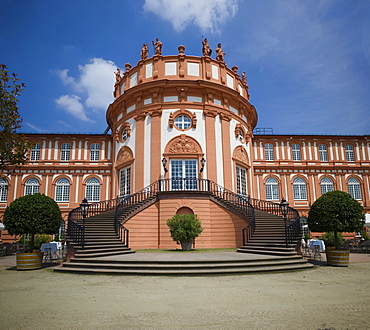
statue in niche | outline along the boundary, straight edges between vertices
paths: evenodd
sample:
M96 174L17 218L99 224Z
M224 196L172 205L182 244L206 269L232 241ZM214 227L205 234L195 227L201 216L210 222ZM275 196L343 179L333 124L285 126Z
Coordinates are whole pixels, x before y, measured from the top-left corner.
M148 57L149 51L148 44L147 43L143 44L143 45L140 55L142 60L146 60Z
M223 53L223 51L221 47L222 47L221 43L218 43L218 47L216 49L216 54L217 52L216 59L217 60L223 62L224 62L224 55L226 55L226 53Z
M161 41L157 38L156 37L156 42L152 41L153 47L154 45L155 54L158 55L162 55L162 45L163 45Z
M203 56L211 56L212 51L209 46L207 38L203 38L203 35L202 38L202 50Z

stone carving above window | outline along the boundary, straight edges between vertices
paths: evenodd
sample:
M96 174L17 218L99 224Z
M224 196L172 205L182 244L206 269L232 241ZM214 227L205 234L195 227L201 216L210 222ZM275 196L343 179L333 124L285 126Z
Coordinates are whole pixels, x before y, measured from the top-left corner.
M201 149L198 143L192 138L183 134L178 137L174 138L173 140L169 142L167 150L168 150L168 153L173 154L199 154L201 153Z
M241 146L237 146L239 147L236 147L233 153L233 159L239 162L244 164L249 165L249 158L246 150Z

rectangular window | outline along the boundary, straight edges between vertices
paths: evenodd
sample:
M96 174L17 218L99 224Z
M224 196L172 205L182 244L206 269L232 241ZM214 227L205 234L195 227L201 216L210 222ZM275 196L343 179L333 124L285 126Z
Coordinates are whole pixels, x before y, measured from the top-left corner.
M345 146L346 156L346 160L349 162L353 162L354 160L354 153L353 146L351 145L347 145Z
M146 78L151 78L152 76L152 63L148 63L150 64L146 64Z
M130 183L131 169L132 168L128 167L123 169L120 171L120 196L123 196L130 195Z
M188 71L188 75L191 76L199 76L199 63L195 63L189 62L187 63Z
M40 143L37 143L34 145L35 146L31 148L31 152L30 161L39 161L40 157Z
M127 114L128 113L135 110L136 109L136 105L135 104L131 106L126 109Z
M144 105L147 105L152 103L152 98L147 98L149 99L144 99Z
M177 62L165 62L165 74L166 76L171 75L177 75Z
M99 159L99 155L100 147L98 143L94 143L90 145L90 161L98 161Z
M130 77L130 87L132 87L136 85L137 85L138 81L137 76L138 78L138 75L136 71L135 73L133 73Z
M218 66L216 65L212 65L212 78L218 80L219 78L218 70Z
M228 74L226 74L226 78L227 86L231 88L234 88L234 80L232 76Z
M62 143L61 146L61 161L69 161L70 159L70 144L68 143Z
M221 100L215 99L213 101L214 104L219 105L221 106L222 104Z
M172 186L172 190L194 190L198 189L197 174L197 160L193 159L187 160L171 160L171 168Z
M273 161L274 159L274 157L273 144L272 144L269 143L264 145L265 151L265 160L268 161Z
M300 145L298 144L292 144L292 153L293 161L301 161L301 154Z
M327 162L328 161L327 146L323 144L320 144L319 147L319 153L320 161L325 162Z
M194 102L201 103L202 101L202 97L194 96L187 96L187 101L190 102Z
M178 100L178 96L165 96L163 101L166 102L177 102Z
M237 188L237 194L242 195L247 195L246 182L246 169L242 168L243 167L236 166L236 170Z

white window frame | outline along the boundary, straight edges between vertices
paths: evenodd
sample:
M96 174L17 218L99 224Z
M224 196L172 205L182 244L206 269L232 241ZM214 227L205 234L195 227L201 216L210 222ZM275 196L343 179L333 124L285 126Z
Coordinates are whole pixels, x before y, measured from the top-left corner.
M191 159L171 159L170 162L171 187L172 190L198 190L198 159Z
M56 181L55 200L57 202L69 202L70 194L70 183L68 179L64 178L61 178Z
M9 184L7 180L4 178L0 178L0 202L7 202L8 194L8 188Z
M25 190L24 195L32 195L38 193L39 193L40 187L40 183L38 179L34 178L29 178L25 183Z
M246 196L247 194L247 170L244 168L237 165L236 166L236 176L237 190L237 194L239 195Z
M125 196L130 195L131 191L131 168L130 166L120 170L120 196Z
M99 143L92 143L90 146L90 161L99 161L100 153L100 147Z
M279 200L279 190L278 181L277 179L273 177L268 177L265 182L265 186L266 200Z
M321 193L322 195L326 193L327 192L332 191L334 190L334 186L333 182L330 178L326 177L323 177L320 181L320 187Z
M272 143L267 143L264 145L265 153L265 160L268 161L274 161L274 147Z
M293 161L301 161L301 148L300 144L292 144L292 157Z
M68 143L62 143L61 146L61 161L69 161L70 159L70 144Z
M346 159L349 162L354 162L354 149L353 145L345 145Z
M304 179L300 177L296 177L293 181L293 190L294 200L307 200L307 187L306 182Z
M327 146L324 144L319 144L319 153L320 161L323 162L328 162L328 157Z
M86 181L86 195L85 193L86 199L90 202L99 202L100 200L100 182L98 178L94 177L90 178Z
M347 184L348 188L348 192L352 197L353 198L357 200L362 200L361 187L360 182L357 178L351 177L350 179L349 177Z
M40 143L36 143L31 149L30 161L39 161L40 159Z

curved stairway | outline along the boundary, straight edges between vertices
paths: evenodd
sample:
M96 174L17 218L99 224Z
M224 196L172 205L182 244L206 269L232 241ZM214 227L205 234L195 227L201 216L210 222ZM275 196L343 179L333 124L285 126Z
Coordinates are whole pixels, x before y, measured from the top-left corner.
M86 226L85 249L82 250L75 246L76 251L75 256L61 266L55 268L54 271L63 272L117 275L179 275L183 276L210 275L244 274L281 271L289 271L307 269L313 266L296 253L293 246L285 248L285 240L284 223L282 218L260 211L256 210L256 229L255 234L248 244L238 249L237 252L244 252L243 255L233 252L177 253L153 253L140 253L130 254L136 251L126 248L117 238L114 228L114 211L109 211L93 217L86 219Z
M237 252L244 252L256 254L263 254L281 256L297 256L296 247L296 243L286 245L285 236L285 227L284 220L282 217L258 210L255 210L255 221L256 227L253 235L247 244L239 248Z

